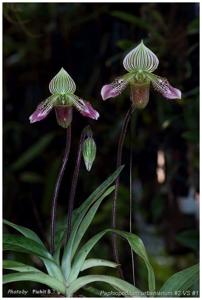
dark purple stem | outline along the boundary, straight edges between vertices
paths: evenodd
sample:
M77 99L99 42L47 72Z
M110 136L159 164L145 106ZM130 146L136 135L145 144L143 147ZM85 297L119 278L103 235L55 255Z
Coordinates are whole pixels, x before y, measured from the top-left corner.
M66 144L65 148L64 155L61 168L59 172L56 184L52 202L51 222L51 246L50 250L53 255L55 248L55 231L56 215L57 201L60 187L61 183L64 173L66 165L69 155L71 143L71 126L70 124L66 131Z
M77 158L74 170L71 186L70 194L68 204L67 223L67 240L69 239L71 232L71 228L72 214L74 206L74 202L76 190L77 185L78 181L80 167L82 150L83 143L87 133L89 126L88 126L83 129L83 130L80 137L79 145L77 154Z
M130 172L129 170L130 178L130 189L129 206L129 231L131 234L133 230L132 226L133 216L132 211L133 213L133 179L132 175L133 159L133 149L132 145L133 129L133 117L131 121L130 132ZM132 277L134 286L135 286L135 275L134 258L134 254L132 249L130 246L131 256L132 273Z
M119 139L117 155L117 160L116 167L118 168L121 166L122 162L122 156L123 146L125 139L129 122L133 111L133 109L132 105L126 114L126 115L123 122L121 132ZM117 200L119 185L120 178L118 176L115 183L115 188L113 200L112 211L112 228L116 229L116 225L117 205ZM120 262L117 244L117 239L115 234L113 234L112 237L112 242L113 252L114 258L116 262L119 266L118 268L119 274L121 278L124 278L122 269L120 266Z

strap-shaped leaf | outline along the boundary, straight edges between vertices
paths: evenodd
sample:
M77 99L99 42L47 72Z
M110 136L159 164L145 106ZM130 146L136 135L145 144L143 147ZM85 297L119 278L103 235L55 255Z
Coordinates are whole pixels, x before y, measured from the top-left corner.
M5 269L21 272L42 272L36 268L17 261L9 260L4 260L3 263L3 269Z
M49 87L49 89L52 94L56 94L63 95L67 93L71 93L73 94L76 90L76 85L74 81L64 68L61 68L61 69L56 75L50 82Z
M94 297L99 296L100 298L101 294L102 296L103 290L100 290L96 288L89 285L88 285L81 288L85 291L86 291L92 295L94 295Z
M159 62L158 58L157 57L149 48L144 45L144 44L142 40L141 43L127 54L123 61L123 65L126 70L130 72L140 70L145 71L152 72L157 69Z
M119 278L113 277L114 276L96 275L89 275L87 276L83 276L77 279L67 288L66 293L66 297L72 297L74 293L84 286L90 283L95 282L103 282L107 283L113 287L118 291L120 292L120 296L131 297L143 297L144 293L131 284ZM105 295L100 295L101 297ZM110 296L113 297L113 295Z
M89 210L86 215L83 219L78 230L74 240L74 243L72 243L72 247L70 248L65 260L64 258L62 261L62 268L65 278L67 279L71 270L71 259L74 255L78 247L81 240L89 226L93 219L96 213L96 212L100 205L103 200L104 199L114 190L114 186L113 186L109 188L105 192L93 205Z
M3 222L4 224L9 226L13 228L19 232L26 237L38 243L43 246L44 246L43 242L41 240L35 232L25 227L18 225L15 224L11 222L4 219Z
M65 236L67 228L66 229L67 224L66 217L63 222L58 226L58 223L57 226L55 236L55 251L54 255L53 255L55 259L58 263L58 265L60 261L60 257L61 249ZM72 224L76 223L75 222L75 211L73 211L72 218Z
M104 193L108 188L116 179L118 177L124 166L121 166L98 187L85 201L80 207L75 210L74 211L75 222L73 224L71 234L68 242L64 250L62 261L63 268L67 270L70 270L71 261L73 257L72 256L72 248L74 244L74 241L76 237L78 229L84 217L93 203L95 203Z
M121 236L127 240L130 245L130 246L135 253L140 257L142 258L147 268L148 274L148 281L149 291L155 291L155 275L152 267L149 260L145 247L142 240L136 235L135 234L122 231L118 230L112 230L110 231L114 232L120 236Z
M25 227L18 225L15 224L6 220L2 221L7 225L13 228L19 232L25 237L37 243L47 251L43 243L35 232ZM60 269L52 258L51 254L49 252L48 254L48 258L42 257L41 258L45 265L47 270L50 275L56 277L58 280L63 281L63 275ZM24 252L26 251L18 244L11 243L7 244L4 244L4 250L10 250L18 252ZM30 252L25 252L27 253L29 253ZM51 261L50 259L51 257Z
M95 267L108 267L115 268L119 265L111 261L103 259L96 259L92 258L90 259L86 259L84 263L82 269L81 267L81 271L83 271L90 268Z
M110 186L106 191L96 202L89 210L84 218L81 223L78 230L75 238L74 241L72 252L72 256L74 256L74 255L77 250L81 240L91 223L99 207L103 200L113 192L115 188L115 186Z
M63 294L64 296L65 292L65 284L52 277L42 272L25 272L23 273L17 273L7 274L3 276L3 284L20 281L30 281L37 282L43 284L44 284L57 291Z
M79 205L81 206L75 210L75 220L77 220L78 216L80 216L81 213L99 198L105 191L116 179L119 175L123 169L124 167L124 165L122 165L113 173L97 188L86 200L83 204Z
M178 291L179 291L182 293L186 291L192 287L193 285L199 281L199 265L197 264L193 266L185 269L181 271L176 273L169 278L163 285L160 290L161 292L165 292L166 293L166 297L170 297L175 296L175 292ZM183 295L184 294L180 295L183 296Z
M45 247L34 241L28 238L22 236L18 236L10 234L5 234L3 240L3 244L4 250L11 250L15 251L15 250L19 249L20 252L22 252L30 254L34 254L40 257L44 257L45 258L53 261L53 259L49 252L47 251Z
M88 242L84 244L76 256L74 261L70 275L68 279L68 283L70 283L74 281L78 276L81 269L82 268L86 258L91 250L95 245L103 236L105 234L109 232L112 232L117 234L121 236L126 239L135 253L142 258L147 268L148 274L148 283L150 292L155 290L155 277L153 269L149 261L144 245L142 241L137 235L118 230L108 229L107 229L92 237Z

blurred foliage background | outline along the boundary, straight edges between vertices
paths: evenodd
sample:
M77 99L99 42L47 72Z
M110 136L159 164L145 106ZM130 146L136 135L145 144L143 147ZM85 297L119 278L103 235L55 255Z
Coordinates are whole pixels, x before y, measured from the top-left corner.
M110 82L116 77L125 73L122 63L125 54L143 39L145 44L155 52L160 61L156 74L167 77L172 85L182 90L182 100L178 101L165 100L151 89L149 105L143 111L139 111L134 122L132 142L133 146L133 231L143 239L153 264L157 278L157 288L174 272L198 262L198 211L199 185L198 181L199 141L199 3L193 3L62 3L3 3L4 37L3 41L4 59L3 67L4 109L4 218L35 230L45 240L49 240L49 233L51 202L55 182L60 165L65 143L65 131L57 125L54 111L43 121L30 126L28 118L38 104L49 96L48 83L63 65L77 84L77 94L92 103L101 115L99 121L88 120L74 111L72 145L70 158L60 193L57 220L62 224L66 217L68 196L80 133L85 125L91 124L97 145L97 157L91 172L86 171L83 162L76 197L76 207L107 177L115 170L118 138L123 118L130 105L129 92L125 92L122 96L105 102L101 101L100 90L103 85ZM129 230L129 168L130 134L128 134L125 145L123 161L126 165L121 177L121 186L118 202L118 225L120 229ZM111 196L104 203L95 218L86 238L111 225ZM119 240L121 259L127 280L132 281L130 250L126 242ZM104 238L91 254L104 258L112 259L110 236ZM135 260L136 284L142 289L146 288L146 271L139 260ZM162 184L157 181L157 157L159 150L165 157L164 171L166 179ZM20 255L12 253L9 257L15 259ZM96 272L104 273L106 269L100 269ZM37 284L26 284L31 288ZM31 258L24 257L25 262ZM19 282L17 286L25 287Z

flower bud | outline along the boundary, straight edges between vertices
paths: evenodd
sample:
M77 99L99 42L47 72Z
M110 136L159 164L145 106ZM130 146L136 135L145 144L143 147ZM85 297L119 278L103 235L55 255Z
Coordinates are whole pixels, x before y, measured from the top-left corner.
M87 170L90 171L91 169L96 156L96 145L92 136L90 136L86 139L85 140L83 144L83 148L82 151L85 164Z

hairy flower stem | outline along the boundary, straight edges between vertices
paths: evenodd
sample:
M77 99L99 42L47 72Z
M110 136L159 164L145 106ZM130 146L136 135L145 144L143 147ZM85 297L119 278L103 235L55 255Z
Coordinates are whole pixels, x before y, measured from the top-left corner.
M66 143L63 160L62 162L61 169L60 169L56 183L55 189L52 202L51 222L51 245L50 250L53 255L55 248L55 231L56 215L57 201L60 187L61 183L64 173L66 165L69 155L71 143L71 126L70 124L66 131Z
M130 127L130 172L129 170L130 178L130 187L129 208L130 212L129 219L129 231L131 234L133 230L132 225L132 224L133 218L132 220L133 214L133 179L132 175L133 159L133 142L132 144L133 136L133 128L134 130L133 118L131 118ZM132 277L134 286L135 286L135 277L134 260L134 254L132 249L130 246L131 256L132 273Z
M116 166L117 168L121 166L122 162L122 157L123 147L126 135L129 122L134 109L134 108L135 107L131 106L126 115L123 122L121 132L119 139L117 154L117 161ZM120 179L119 176L118 176L115 183L115 188L113 200L112 209L112 228L116 229L116 224L117 206L117 201L118 191L120 183ZM120 267L119 252L118 254L117 240L116 235L113 234L112 236L112 240L113 254L115 260L118 265L119 265L118 270L119 274L121 278L124 278L122 268Z
M86 126L83 130L80 137L79 145L77 154L77 158L74 170L71 186L70 194L68 204L67 223L67 240L69 239L71 231L72 211L73 213L74 202L77 184L78 182L79 173L81 160L82 150L83 143L85 139L89 126Z

